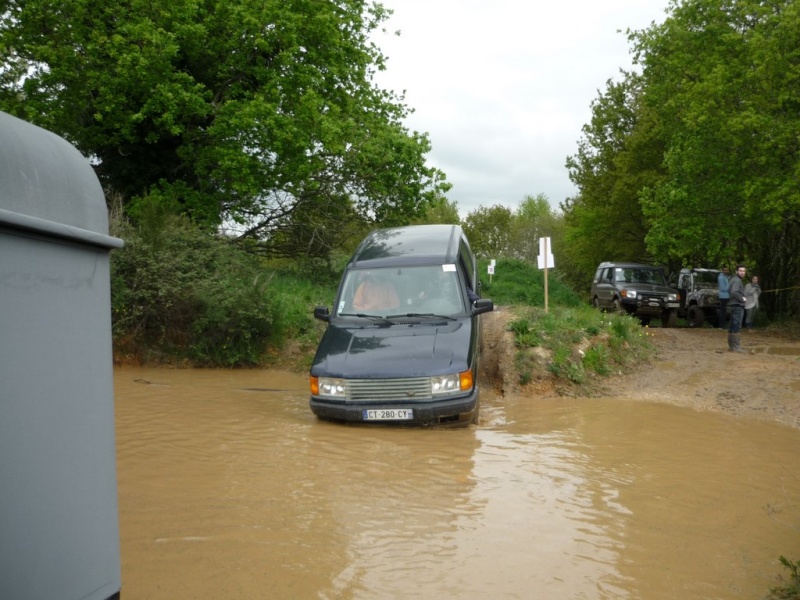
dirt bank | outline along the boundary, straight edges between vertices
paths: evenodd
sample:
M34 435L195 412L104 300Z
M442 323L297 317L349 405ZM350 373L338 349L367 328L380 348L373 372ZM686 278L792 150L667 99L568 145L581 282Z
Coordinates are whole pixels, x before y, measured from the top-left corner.
M773 331L759 330L742 333L743 347L748 353L739 354L727 352L727 332L709 328L692 329L680 327L671 329L657 328L648 329L657 354L651 362L599 381L592 391L592 397L612 396L663 402L705 410L777 422L800 429L800 340ZM484 361L485 375L501 393L517 388L514 367L514 347L512 334L504 329L511 315L501 307L486 316L484 323ZM556 381L543 371L522 393L553 395L569 394L569 386Z

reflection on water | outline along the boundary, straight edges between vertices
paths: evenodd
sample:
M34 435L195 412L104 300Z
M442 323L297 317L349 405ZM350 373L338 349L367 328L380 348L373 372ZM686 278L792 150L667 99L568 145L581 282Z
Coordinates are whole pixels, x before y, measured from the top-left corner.
M630 401L484 397L481 426L460 430L427 430L336 425L317 421L308 408L306 377L269 371L125 369L115 371L123 592L124 598L274 598L278 599L455 598L734 598L763 596L782 569L776 558L797 553L800 500L800 433L787 428L662 405Z

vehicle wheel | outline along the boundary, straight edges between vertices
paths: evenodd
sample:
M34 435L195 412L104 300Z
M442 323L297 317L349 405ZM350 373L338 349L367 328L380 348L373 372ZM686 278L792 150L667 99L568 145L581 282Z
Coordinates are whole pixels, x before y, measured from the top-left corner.
M702 310L697 305L693 305L688 308L687 315L687 323L689 327L699 328L703 326L704 320L704 314Z
M595 309L602 311L603 310L600 304L599 298L596 296L593 297L592 303Z
M624 312L622 308L620 299L615 297L612 304L613 312L620 315L624 314Z
M475 408L472 419L471 423L475 425L479 425L480 409L480 404L478 403Z
M665 311L665 312L662 318L662 325L667 328L676 326L678 317L676 308Z

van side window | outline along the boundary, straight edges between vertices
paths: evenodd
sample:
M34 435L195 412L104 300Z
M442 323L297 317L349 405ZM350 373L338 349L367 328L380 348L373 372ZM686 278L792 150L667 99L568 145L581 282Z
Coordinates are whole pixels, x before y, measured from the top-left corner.
M469 247L465 240L462 238L459 247L458 262L464 275L466 284L473 292L476 288L478 282L474 280L477 276L476 271L477 265Z

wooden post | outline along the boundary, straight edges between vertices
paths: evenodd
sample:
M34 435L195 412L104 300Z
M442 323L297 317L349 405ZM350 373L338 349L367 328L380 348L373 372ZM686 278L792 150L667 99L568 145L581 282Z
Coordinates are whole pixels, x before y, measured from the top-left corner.
M548 292L548 263L547 259L549 252L548 243L550 238L546 237L544 247L544 267L544 288L545 310L546 315L549 313Z

